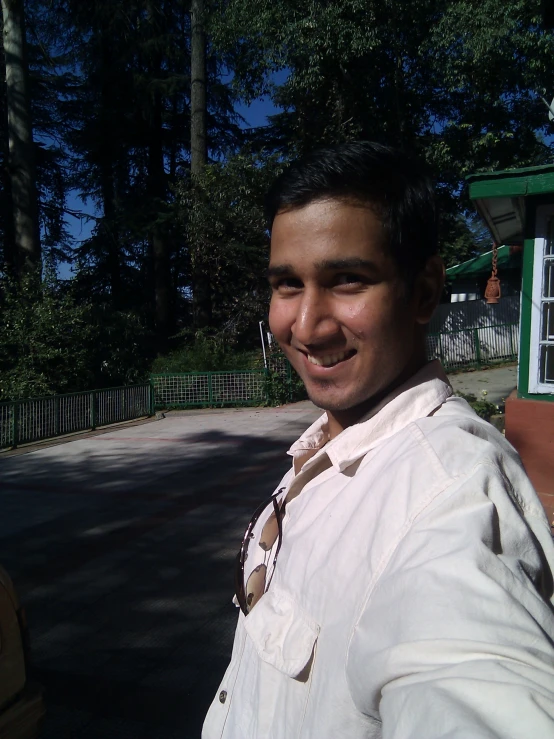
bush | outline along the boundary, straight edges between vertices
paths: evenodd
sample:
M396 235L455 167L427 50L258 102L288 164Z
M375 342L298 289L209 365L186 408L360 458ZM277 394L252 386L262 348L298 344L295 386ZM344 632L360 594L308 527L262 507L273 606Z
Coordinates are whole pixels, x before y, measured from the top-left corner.
M157 357L153 362L151 367L152 373L175 373L242 370L263 368L263 359L260 351L236 349L228 346L221 334L209 332L205 330L200 330L191 335L184 333L182 337L189 340L185 344L166 355Z
M460 392L456 394L466 400L476 413L477 415L485 420L489 421L491 416L496 414L500 411L497 406L491 402L483 398L477 399L475 395L471 394L465 394Z
M290 374L283 375L282 373L270 370L268 373L266 389L268 400L268 404L272 406L282 405L288 403L297 402L307 398L305 387L297 373L291 368Z
M151 362L154 351L154 335L146 326L145 320L134 312L114 311L108 304L94 306L91 312L91 324L94 341L88 348L88 360L92 369L94 387L100 388L141 383L149 379Z
M167 355L156 358L152 364L152 373L172 373L251 370L264 370L264 361L261 351L232 349L227 347L222 335L201 330L195 333L190 343L175 350ZM267 404L273 406L299 401L307 397L304 385L279 349L270 349L267 356L269 367L266 383Z
M275 344L268 352L267 357L269 369L267 383L268 405L281 405L287 403L296 402L307 398L307 394L303 383L299 376L289 363L285 356Z
M5 400L54 394L74 391L92 381L93 375L87 359L87 346L91 344L93 333L90 321L91 308L89 304L76 305L70 292L62 290L55 279L50 274L42 281L34 275L28 275L18 284L7 280L1 285L2 321L0 325L0 399Z
M139 318L135 314L113 311L108 307L77 299L71 282L57 280L54 274L47 270L44 280L36 275L24 276L19 284L9 280L0 281L0 305L2 316L0 327L0 400L8 400L52 395L140 382L148 378L150 337Z

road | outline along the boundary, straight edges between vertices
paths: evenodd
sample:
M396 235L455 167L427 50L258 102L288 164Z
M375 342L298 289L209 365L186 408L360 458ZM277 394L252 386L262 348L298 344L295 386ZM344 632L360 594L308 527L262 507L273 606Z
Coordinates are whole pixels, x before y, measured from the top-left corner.
M237 613L232 603L234 560L243 529L260 500L269 495L290 463L285 450L319 414L309 402L283 408L188 412L20 454L0 457L0 561L12 576L29 615L35 676L45 687L48 711L42 739L199 739L202 720L228 662Z

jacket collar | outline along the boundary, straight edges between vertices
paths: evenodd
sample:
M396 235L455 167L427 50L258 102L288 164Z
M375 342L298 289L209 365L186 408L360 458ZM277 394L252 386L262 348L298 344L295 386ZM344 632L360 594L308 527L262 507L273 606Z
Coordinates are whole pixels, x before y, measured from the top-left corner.
M439 361L435 360L428 363L406 382L394 390L358 422L342 431L338 436L328 442L327 423L326 412L292 445L288 452L294 459L295 472L312 465L320 454L326 453L335 469L341 472L372 449L376 444L391 436L407 426L413 421L430 415L452 395L453 391Z

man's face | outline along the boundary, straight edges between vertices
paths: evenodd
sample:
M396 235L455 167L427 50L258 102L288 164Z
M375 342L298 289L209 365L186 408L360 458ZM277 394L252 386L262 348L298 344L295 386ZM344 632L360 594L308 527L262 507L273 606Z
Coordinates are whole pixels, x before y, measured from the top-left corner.
M429 319L420 308L417 288L410 298L393 260L386 252L383 225L371 209L333 200L324 200L278 214L273 222L269 275L272 292L270 311L270 328L285 354L304 382L309 396L316 405L332 413L345 412L355 420L364 413L371 400L399 380L407 379L421 365L423 341L419 325Z

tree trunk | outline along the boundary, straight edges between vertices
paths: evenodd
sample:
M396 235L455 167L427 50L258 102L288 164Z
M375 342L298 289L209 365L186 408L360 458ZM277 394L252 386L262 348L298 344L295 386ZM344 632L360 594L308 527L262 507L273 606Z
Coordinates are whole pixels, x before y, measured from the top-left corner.
M171 290L172 286L169 253L168 233L158 226L154 226L151 238L154 267L155 312L156 324L157 346L159 353L165 353L167 350L172 320L172 311Z
M204 0L192 0L191 5L191 171L193 175L201 173L207 161L206 88L206 44L204 28Z
M166 195L165 173L162 140L162 103L160 92L155 92L151 115L149 137L148 191L152 209L151 245L154 273L154 292L156 329L158 344L158 350L163 353L167 347L167 341L171 327L171 281L169 236L167 224L161 223L160 211L164 206Z
M14 241L20 269L24 271L30 271L40 265L40 246L35 166L31 119L28 73L26 58L25 41L23 0L2 0L4 53L5 59L7 111L9 144L8 168L13 206L12 212Z
M206 86L206 41L204 29L204 15L205 9L204 0L191 0L191 173L193 177L201 174L207 162L207 119ZM193 270L192 277L194 318L197 326L202 327L209 326L212 318L211 289L208 270L204 267L206 260L201 257L204 255L196 254L192 258Z
M157 349L159 353L166 353L173 322L173 305L171 288L170 251L170 235L168 225L164 217L167 210L167 178L165 170L163 140L163 103L162 94L157 84L164 76L162 65L162 53L155 45L152 52L145 54L144 64L151 81L152 89L152 97L144 111L148 141L148 158L147 189L150 255L152 262L152 280ZM151 38L156 38L160 31L160 24L164 22L163 5L158 6L153 2L147 2Z
M101 193L103 209L103 219L100 225L100 229L104 242L103 246L106 250L106 264L108 272L112 304L115 309L120 309L122 305L122 290L120 244L116 202L116 188L114 174L114 163L117 158L117 153L114 149L111 133L111 115L113 96L118 93L113 78L113 56L107 28L103 26L101 33L102 66L101 113L102 132L99 162Z
M101 163L100 170L101 193L103 208L103 218L100 224L99 232L102 236L103 246L106 250L106 265L108 274L112 304L116 311L122 307L122 288L118 223L115 202L115 187L113 174L112 163L104 158Z

